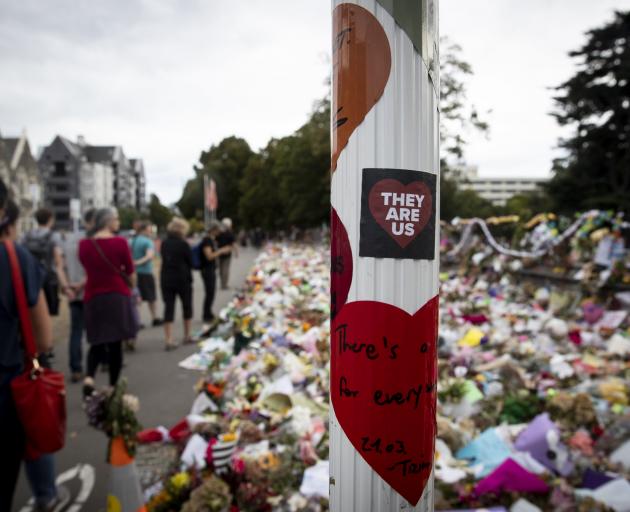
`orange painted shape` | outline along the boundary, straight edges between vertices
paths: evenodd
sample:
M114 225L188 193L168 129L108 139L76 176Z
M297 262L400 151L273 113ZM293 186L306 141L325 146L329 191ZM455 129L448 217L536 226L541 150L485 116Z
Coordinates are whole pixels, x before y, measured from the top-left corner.
M331 169L336 170L338 157L347 144L352 133L362 122L367 114L382 96L391 71L391 51L387 36L382 26L371 12L355 4L344 3L336 7L333 12L333 92L332 109L333 119L332 156Z
M125 466L132 463L134 460L128 453L124 444L123 437L116 437L111 441L110 452L110 458L109 463L113 466Z

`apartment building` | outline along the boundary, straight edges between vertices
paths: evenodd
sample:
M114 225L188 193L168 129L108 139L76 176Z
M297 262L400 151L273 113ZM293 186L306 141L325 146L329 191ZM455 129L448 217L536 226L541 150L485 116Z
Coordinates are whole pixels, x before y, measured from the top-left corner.
M70 229L72 224L70 216L70 199L80 199L82 210L111 206L139 209L138 205L144 205L146 201L144 197L146 187L142 160L127 158L121 146L96 146L87 144L84 138L80 136L75 143L62 136L56 136L52 142L42 150L38 163L42 179L45 185L44 202L55 214L58 226L63 229ZM142 170L142 183L138 184L138 165Z

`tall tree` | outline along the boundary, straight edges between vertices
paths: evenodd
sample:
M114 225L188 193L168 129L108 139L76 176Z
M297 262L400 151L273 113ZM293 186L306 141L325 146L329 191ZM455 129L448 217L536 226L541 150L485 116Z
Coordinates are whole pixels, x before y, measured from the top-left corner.
M317 104L308 122L296 131L294 135L281 139L276 150L276 159L272 172L277 180L279 196L284 208L285 221L288 226L309 227L317 226L329 220L330 206L330 101L324 100Z
M125 230L132 229L134 221L140 218L140 212L134 208L124 207L119 207L118 212L120 221L120 225L121 229Z
M173 217L173 214L169 208L161 204L161 203L157 195L151 193L148 207L149 213L149 218L151 222L157 226L159 230L163 230Z
M241 194L239 201L239 219L245 228L261 227L266 230L273 231L282 226L281 216L282 207L280 203L277 184L273 172L276 148L278 140L273 138L265 148L251 158L246 167L239 186Z
M189 218L203 219L203 176L207 176L215 181L219 203L217 215L221 217L230 217L238 220L238 204L240 195L239 184L244 174L245 169L251 157L254 153L244 139L232 136L224 139L217 145L212 145L208 151L202 151L198 163L195 167L196 176L187 182L182 197L177 204L183 215Z
M308 121L292 135L278 139L272 139L262 152L251 159L246 169L240 186L241 194L239 205L239 213L246 227L260 226L271 230L291 227L312 227L328 221L330 208L330 104L327 99L317 103Z
M566 213L593 208L618 209L630 214L630 11L615 13L613 20L601 27L587 32L587 42L579 49L568 54L579 61L576 74L557 88L560 94L555 99L557 110L554 114L560 125L572 128L572 136L560 141L559 146L565 150L565 156L554 161L553 169L554 175L548 186L548 191L555 203L557 210Z

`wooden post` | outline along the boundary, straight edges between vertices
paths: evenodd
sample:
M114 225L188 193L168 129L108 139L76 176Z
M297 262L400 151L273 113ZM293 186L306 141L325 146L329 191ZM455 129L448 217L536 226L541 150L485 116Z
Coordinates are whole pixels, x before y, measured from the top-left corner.
M437 0L333 0L331 243L331 337L330 508L336 512L433 511L433 461L436 430L437 336L439 249L439 76Z

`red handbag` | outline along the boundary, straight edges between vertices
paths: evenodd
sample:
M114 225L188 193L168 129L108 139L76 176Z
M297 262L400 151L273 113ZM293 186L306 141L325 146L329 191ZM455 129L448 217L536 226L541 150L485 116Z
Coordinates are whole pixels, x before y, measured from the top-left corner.
M52 453L61 449L65 442L66 418L65 386L63 374L40 366L37 359L37 354L21 270L13 242L5 240L4 244L7 252L10 265L17 310L19 314L22 336L26 359L24 372L11 381L12 393L18 415L24 429L26 438L26 453L31 459L35 454Z

